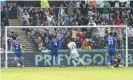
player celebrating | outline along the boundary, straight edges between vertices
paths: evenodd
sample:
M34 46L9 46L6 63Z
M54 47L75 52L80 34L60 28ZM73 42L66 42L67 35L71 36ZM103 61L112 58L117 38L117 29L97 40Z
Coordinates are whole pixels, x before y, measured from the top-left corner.
M72 60L72 62L75 68L76 66L75 60L77 60L82 63L83 66L86 67L84 63L81 58L80 58L76 48L76 43L74 42L69 42L67 46L68 46L70 53L70 57Z
M14 39L13 43L14 51L14 59L17 63L18 68L19 67L21 67L19 66L24 67L24 63L23 62L24 58L22 56L22 51L24 50L22 46L22 44L19 40L19 37L18 39L14 38L12 39Z
M51 46L51 53L50 51L51 59L51 68L53 64L53 59L55 55L55 65L57 68L58 64L58 56L59 44L61 40L62 42L62 40L65 36L67 34L63 34L59 39L56 34L54 37L51 41L50 40L49 46Z
M107 51L108 49L109 62L110 60L111 66L109 67L114 68L114 58L116 55L116 40L114 36L113 37L112 32L110 32L110 34L106 39L107 44L108 46Z

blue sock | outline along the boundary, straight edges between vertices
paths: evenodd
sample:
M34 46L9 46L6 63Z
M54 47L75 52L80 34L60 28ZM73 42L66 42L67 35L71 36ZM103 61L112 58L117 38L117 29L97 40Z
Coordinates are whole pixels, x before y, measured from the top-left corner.
M107 63L110 62L110 58L108 56L107 59Z
M51 65L53 65L53 56L51 56Z
M109 57L109 61L111 65L112 63L112 58Z
M115 63L113 58L111 58L112 60L111 65L114 66L114 62Z
M58 56L55 56L55 62L57 66L58 64Z

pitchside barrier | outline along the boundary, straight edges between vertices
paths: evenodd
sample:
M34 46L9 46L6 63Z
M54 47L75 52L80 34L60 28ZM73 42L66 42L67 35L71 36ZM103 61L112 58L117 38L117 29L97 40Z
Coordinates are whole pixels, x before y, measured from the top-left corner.
M78 50L79 53L81 58L82 58L86 65L91 66L106 66L107 60L106 55L105 57L106 50L102 49L98 50L100 49L95 49L97 50L88 50L90 51L82 50ZM49 55L49 51L45 52L39 52L25 53L27 52L23 53L24 59L25 68L26 67L48 67L50 66L50 62L51 56ZM73 66L73 65L69 56L69 54L66 50L63 50L59 51L58 63L60 67L69 67ZM8 67L15 67L14 59L13 54L14 53L8 53ZM129 50L128 53L128 65L129 67L133 66L133 50ZM120 52L119 58L121 59L121 63L124 64L125 64L125 60L126 62L125 58L127 58L122 54ZM4 68L4 65L5 57L2 57L1 60L2 63L1 64ZM78 59L76 62L77 66L81 66L81 63L78 62ZM119 50L119 52L124 51L125 53L125 50ZM6 54L1 55L3 56Z

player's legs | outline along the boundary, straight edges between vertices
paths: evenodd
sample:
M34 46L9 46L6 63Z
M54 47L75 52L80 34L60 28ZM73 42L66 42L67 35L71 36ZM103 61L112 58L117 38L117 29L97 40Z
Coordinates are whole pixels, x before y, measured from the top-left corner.
M20 63L22 68L23 66L24 68L24 61L23 63L24 57L23 58L21 53L16 53L14 59L17 64Z
M112 51L110 50L108 50L108 56L109 54L108 58L111 65L110 68L112 65L112 61L113 63L112 56Z
M110 63L109 52L105 52L107 53L105 54L107 59L107 67L109 68L110 67Z
M116 55L116 51L114 50L112 50L112 66L114 66L115 60L114 60Z
M24 66L24 57L21 56L20 59L20 63L22 66L23 68Z
M55 56L55 65L58 66L58 53L56 51Z
M115 61L114 60L114 56L112 56L111 59L111 66L114 66Z
M86 67L85 63L83 61L79 56L78 59L82 64L85 68Z
M76 64L76 60L80 62L84 67L86 67L83 61L80 57L73 57L72 60L72 62L75 68L77 65Z
M73 53L73 55L71 55L72 60L73 58L72 62L76 68L76 64L75 60L78 60L84 67L85 65L83 61L79 56L78 52L74 52L76 53Z
M76 63L74 58L72 61L72 62L74 66L75 67L76 67Z
M110 58L111 57L107 56L107 67L110 67L111 62L110 64Z
M19 62L21 65L21 67L24 67L24 61L23 63L24 57L22 57L22 53L20 53L18 54L19 60L18 64Z
M20 58L18 53L15 53L14 58L15 63L18 64L20 62Z
M18 63L20 58L16 56L14 56L14 59L15 63Z
M114 61L115 55L115 50L111 50L110 52L111 62L111 68L114 68L115 60Z
M50 53L51 58L50 63L51 61L51 67L53 64L54 53Z
M76 58L74 51L73 53L71 52L69 57L70 57L71 60L72 58L72 63L74 66L75 68L76 66L76 60L75 62Z

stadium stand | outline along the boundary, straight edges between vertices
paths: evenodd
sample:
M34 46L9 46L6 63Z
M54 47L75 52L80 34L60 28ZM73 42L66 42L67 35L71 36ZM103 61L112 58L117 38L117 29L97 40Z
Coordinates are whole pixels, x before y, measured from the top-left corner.
M91 5L91 2L87 3L83 2L76 1L78 2L67 2L64 4L60 4L60 7L43 8L37 7L19 7L18 10L18 17L21 25L24 26L83 26L81 25L85 26L90 25L88 26L95 25L126 25L130 26L129 29L129 39L128 46L129 44L129 49L132 49L133 47L133 8L130 8L128 3L122 2L105 2ZM100 28L89 28L85 29L85 28L78 29L74 29L70 28L71 29L61 28L45 28L41 29L22 29L28 36L29 42L30 42L33 49L33 50L38 51L47 49L47 44L52 38L54 34L54 31L57 35L61 36L61 34L65 31L63 30L67 30L67 32L68 36L63 40L61 45L61 49L66 49L66 46L67 42L66 42L68 39L73 40L77 43L78 48L89 49L102 49L106 48L104 38L108 33L109 32L108 29ZM124 30L119 28L109 29L112 30L113 30L118 40L118 48L123 49L124 49L124 46L122 46L126 43L123 43L125 39ZM117 3L120 3L120 5L117 5ZM115 5L112 4L115 3Z

